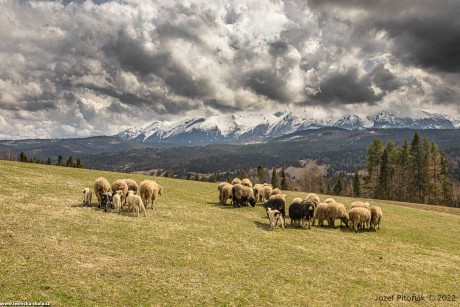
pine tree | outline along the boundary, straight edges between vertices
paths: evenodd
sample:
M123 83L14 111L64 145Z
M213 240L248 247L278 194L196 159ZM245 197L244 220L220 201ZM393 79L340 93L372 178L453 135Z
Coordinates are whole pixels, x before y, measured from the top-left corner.
M344 176L341 172L337 178L332 190L334 195L340 195L342 192L344 188Z
M191 180L192 178L192 177L191 173L187 173L186 180Z
M27 162L27 157L25 153L23 152L21 152L18 159L19 162Z
M441 155L440 166L441 188L442 192L443 204L446 205L452 205L453 195L453 188L452 181L449 175L448 170L448 160L445 154L443 152Z
M410 147L408 142L405 138L401 149L400 166L401 164L400 171L399 179L400 189L400 193L403 201L409 200L408 192L411 175L411 164Z
M64 166L64 161L63 156L59 155L58 158L57 164L56 165L60 166Z
M214 173L209 179L209 181L214 183L217 182L217 177Z
M355 172L353 180L353 196L356 197L361 197L362 193L361 188L361 178L358 172ZM319 192L323 193L322 191Z
M243 169L240 174L240 178L241 180L247 178L247 174L245 170Z
M286 190L288 189L287 178L284 168L283 170L282 168L281 173L281 178L280 189L282 190Z
M77 157L76 163L75 166L77 168L84 168L84 166L82 160L81 161L80 157Z
M46 162L46 165L51 165L51 160L49 156Z
M259 165L257 169L257 172L258 182L262 184L263 183L266 181L265 175L265 171L264 168L263 168Z
M381 142L379 138L374 138L372 144L368 147L367 152L367 169L368 173L367 184L368 187L371 192L371 195L376 192L376 188L377 188L380 175L380 168L381 158L383 151L383 147ZM375 197L375 193L373 196Z
M64 166L69 167L74 167L75 165L75 164L74 160L72 156L70 156L66 162L66 165Z
M276 169L274 166L272 170L271 183L273 188L280 188L280 184L279 179L277 174Z
M393 157L395 150L395 145L393 141L388 141L381 157L379 176L379 180L377 190L377 197L381 199L391 199L391 188L393 180L393 176L394 172L392 163Z
M415 131L411 144L410 150L411 172L413 177L412 189L417 196L416 199L419 203L422 203L424 183L423 174L424 160L423 156L422 147L419 134Z

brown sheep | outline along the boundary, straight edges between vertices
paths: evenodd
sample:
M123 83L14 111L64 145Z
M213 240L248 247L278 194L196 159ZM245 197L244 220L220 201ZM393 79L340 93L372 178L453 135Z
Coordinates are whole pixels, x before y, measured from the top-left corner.
M348 225L352 231L353 231L357 232L359 224L365 224L369 223L371 219L371 215L370 210L367 209L362 207L353 207L349 212L349 218Z
M299 204L303 201L302 198L298 197L297 197L293 199L291 203L291 205L297 203Z
M313 224L314 226L316 218L318 221L318 225L323 226L323 222L326 218L327 220L326 212L327 206L330 204L326 203L320 203L316 209L314 215L312 224Z
M136 194L138 190L138 185L135 180L131 179L123 179L123 181L127 184L128 188L128 191L134 191L134 194Z
M315 206L315 208L321 203L320 198L314 193L311 193L307 194L306 200L308 200L312 202Z
M276 188L272 190L271 195L272 197L272 195L281 194L281 190L278 188Z
M340 203L329 203L326 209L326 216L330 227L335 228L335 220L340 218L341 223L341 227L343 222L346 225L348 225L348 215L347 213L344 205Z
M370 228L376 230L375 226L376 227L377 226L379 230L379 225L383 216L383 214L381 208L376 206L370 206L371 219L370 222Z
M222 205L226 205L228 199L232 199L232 190L233 186L230 184L226 184L228 185L224 185L221 190L221 196L220 201Z
M231 183L233 185L237 184L241 184L241 180L238 178L234 178Z
M234 184L232 190L232 199L234 207L240 207L240 205L247 205L247 201L253 207L255 206L256 202L252 188L245 186L241 184Z
M250 187L251 187L252 189L253 185L250 179L246 178L244 178L241 182L241 184L245 186Z
M271 198L268 199L281 199L285 201L286 203L287 199L287 195L285 194L275 194L269 197Z
M259 184L255 184L253 187L254 196L258 202L263 202L263 185Z
M102 206L101 205L101 198L102 194L107 192L110 191L110 183L104 177L100 177L96 179L94 185L94 192L98 200L98 207Z
M267 201L270 197L272 193L272 187L268 185L267 185L263 187L263 201Z
M335 203L336 201L332 198L328 198L323 202L326 203Z
M150 180L143 180L139 186L139 193L146 210L148 207L150 203L152 208L153 210L153 204L155 200L162 190L156 181Z
M227 182L222 182L218 184L218 188L217 188L219 192L219 202L222 203L222 190L224 186L229 185L231 186L232 185Z
M128 192L128 186L123 179L119 179L115 181L114 181L111 186L113 192L120 190L124 193L121 196L121 200L123 205L126 204L126 199Z

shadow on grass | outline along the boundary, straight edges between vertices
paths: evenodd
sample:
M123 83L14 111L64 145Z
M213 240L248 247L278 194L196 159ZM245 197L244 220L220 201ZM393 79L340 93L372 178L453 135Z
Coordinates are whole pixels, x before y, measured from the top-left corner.
M266 231L272 231L272 229L269 223L268 224L266 223L262 223L258 221L254 221L253 223L254 223L256 227Z
M220 202L206 202L206 204L211 205L211 206L223 209L237 209L239 208L235 207L231 204L222 205Z

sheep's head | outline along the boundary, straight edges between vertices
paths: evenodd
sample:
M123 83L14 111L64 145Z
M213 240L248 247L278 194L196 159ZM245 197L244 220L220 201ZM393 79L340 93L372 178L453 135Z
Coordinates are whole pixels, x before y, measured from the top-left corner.
M250 199L249 197L249 204L253 207L255 207L256 203L256 198L251 197Z
M159 190L158 194L161 195L163 195L163 188L160 184L159 186Z

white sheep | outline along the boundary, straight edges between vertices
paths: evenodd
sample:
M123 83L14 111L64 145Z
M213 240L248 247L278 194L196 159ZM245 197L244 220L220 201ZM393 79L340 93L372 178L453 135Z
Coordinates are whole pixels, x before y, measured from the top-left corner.
M115 192L113 192L112 197L112 201L114 205L115 210L118 214L119 213L122 206L122 200L123 192L122 190L118 190Z
M132 210L131 211L133 212L135 210L137 214L137 217L139 217L139 213L141 210L144 214L145 217L146 215L146 210L141 197L139 195L135 195L133 191L130 191L129 190L127 199L128 211Z
M83 201L83 206L91 206L92 198L92 193L90 189L91 188L84 188L83 192L84 196Z

